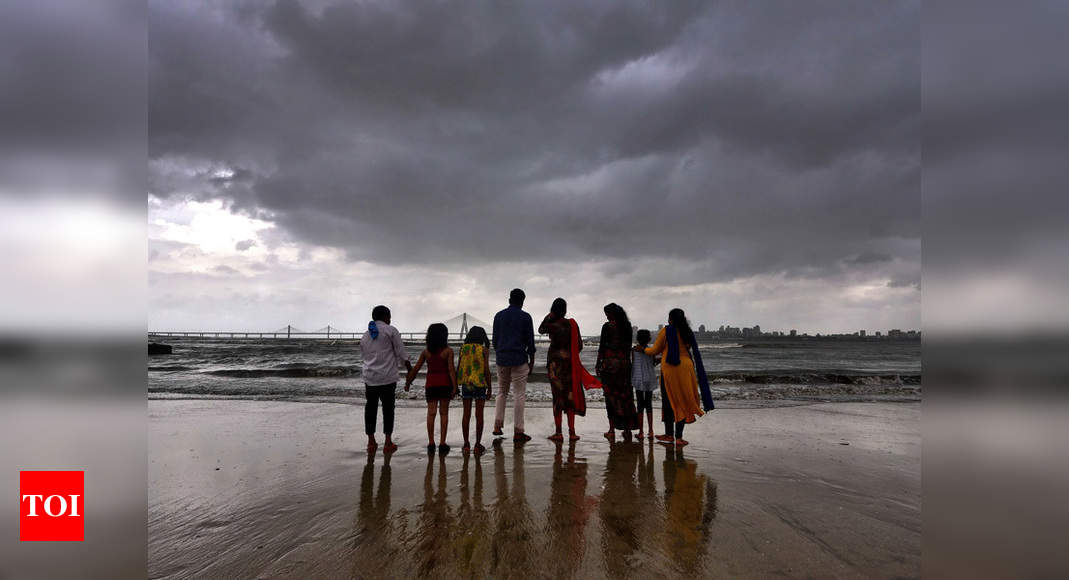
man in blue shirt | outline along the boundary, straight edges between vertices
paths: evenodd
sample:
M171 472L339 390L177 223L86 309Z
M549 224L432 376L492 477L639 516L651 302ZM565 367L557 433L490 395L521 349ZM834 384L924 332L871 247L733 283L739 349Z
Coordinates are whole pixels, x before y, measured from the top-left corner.
M521 309L526 298L523 290L517 288L510 291L509 306L495 315L493 323L493 346L495 351L499 385L496 397L496 415L493 435L502 436L503 432L506 398L511 388L514 394L514 440L522 442L532 438L524 432L524 413L527 379L533 369L535 351L533 322L531 316Z

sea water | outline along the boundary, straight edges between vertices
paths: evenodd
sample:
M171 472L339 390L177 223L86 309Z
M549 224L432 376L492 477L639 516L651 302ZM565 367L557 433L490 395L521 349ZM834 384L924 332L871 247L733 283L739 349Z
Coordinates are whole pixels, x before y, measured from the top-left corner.
M920 400L921 389L920 341L807 339L803 340L766 340L702 343L700 348L714 399L741 405L774 405L802 401ZM196 338L168 338L166 342L174 346L173 354L148 357L148 394L150 398L218 398L346 401L364 398L359 340ZM546 374L545 343L539 345L535 368L528 385L528 401L537 406L552 400ZM423 404L423 376L417 378L410 393L399 395L399 404ZM597 353L597 343L587 343L580 355L584 365L593 372ZM594 389L586 395L592 406L599 406L602 394ZM423 345L412 344L405 347L414 363Z

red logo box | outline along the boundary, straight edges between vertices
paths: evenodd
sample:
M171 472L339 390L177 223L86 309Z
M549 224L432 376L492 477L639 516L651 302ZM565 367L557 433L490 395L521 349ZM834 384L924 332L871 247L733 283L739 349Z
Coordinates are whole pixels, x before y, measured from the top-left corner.
M20 471L20 541L84 541L84 471Z

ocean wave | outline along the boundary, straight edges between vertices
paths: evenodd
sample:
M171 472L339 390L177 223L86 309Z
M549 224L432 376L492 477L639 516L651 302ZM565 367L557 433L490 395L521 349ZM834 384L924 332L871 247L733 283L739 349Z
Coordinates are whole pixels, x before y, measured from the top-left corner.
M921 401L921 387L914 385L844 385L777 385L769 387L741 388L733 392L713 389L713 395L715 400L791 400L825 402L850 401Z
M233 378L267 378L271 377L288 378L344 378L360 376L361 372L359 367L344 366L338 367L322 367L273 368L269 369L253 368L229 369L220 369L202 372L208 375Z
M754 384L758 385L775 384L834 385L921 385L922 374L900 374L896 373L882 374L839 372L790 372L782 373L774 372L752 373L735 372L717 373L706 373L711 382L719 384L732 383Z
M739 371L724 371L707 373L710 383L717 385L816 385L919 386L922 381L921 373L875 373L844 370L806 371L783 370L755 372ZM201 371L199 374L232 379L281 378L318 378L327 379L360 377L362 373L360 366L298 366L294 363L287 363L268 368L226 368ZM177 365L147 367L150 372L168 372L197 371L196 367ZM549 382L547 373L540 369L529 376L529 383L536 384Z
M789 340L785 341L775 340L759 341L742 343L741 347L747 349L772 349L776 350L791 349L821 350L826 349L829 343L817 340L807 341L804 340L800 341ZM846 342L843 346L847 347L851 346L868 344L860 342Z
M317 387L313 389L307 389L295 388L289 385L274 385L250 387L244 386L226 387L228 386L212 385L189 385L161 387L148 387L148 393L154 398L164 398L177 395L181 396L188 395L204 398L230 398L255 400L262 399L290 399L296 397L318 397L365 398L363 393L358 394L352 390L343 388Z

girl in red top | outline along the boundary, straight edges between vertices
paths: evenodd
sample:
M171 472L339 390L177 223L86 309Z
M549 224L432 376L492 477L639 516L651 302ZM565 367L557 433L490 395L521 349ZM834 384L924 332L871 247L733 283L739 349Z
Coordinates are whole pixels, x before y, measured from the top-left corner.
M432 455L435 449L433 433L436 413L440 415L441 423L438 450L441 454L447 453L450 449L445 440L447 430L449 402L458 392L453 350L448 345L448 329L444 324L434 323L428 328L426 339L426 348L421 354L417 362L409 372L406 381L406 391L426 361L428 368L425 389L425 396L427 403L427 413L428 453Z

